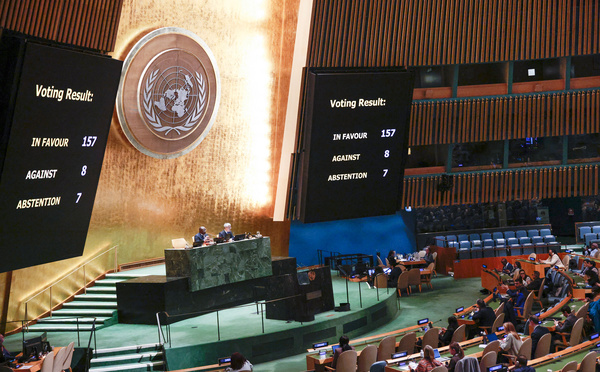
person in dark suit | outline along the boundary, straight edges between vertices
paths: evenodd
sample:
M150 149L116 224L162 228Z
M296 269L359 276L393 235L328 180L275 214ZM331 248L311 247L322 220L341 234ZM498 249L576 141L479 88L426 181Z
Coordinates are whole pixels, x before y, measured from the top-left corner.
M562 323L554 319L555 330L552 334L553 341L562 340L562 336L557 333L568 333L565 340L569 341L570 337L570 333L577 319L576 315L571 312L571 308L567 305L566 305L561 308L562 315L566 318Z
M506 258L502 258L501 262L503 266L501 270L503 274L511 275L511 274L514 270L514 269L513 265L509 262L508 262Z
M194 236L194 245L197 246L201 246L204 242L205 240L208 236L206 229L203 225L199 228L199 232Z
M225 223L224 226L224 230L221 231L218 236L220 238L224 238L226 242L227 241L231 240L234 236L233 232L231 230L231 224L229 223Z
M538 316L532 315L529 319L529 324L535 324L535 328L531 334L532 344L532 349L531 360L534 357L538 342L543 335L550 333L549 329L541 325Z
M540 277L540 273L538 271L534 271L533 274L533 278L531 282L531 283L526 286L526 289L530 291L535 291L539 290L540 286L541 286L542 280Z
M476 322L477 328L471 329L470 334L469 332L471 338L475 336L482 331L485 331L485 329L480 327L492 327L496 317L493 309L487 306L484 300L478 298L476 305L477 310L471 319Z
M527 357L523 355L519 355L516 360L515 367L512 371L513 372L535 372L535 370L533 367L527 366L527 361L528 363Z
M401 265L397 265L395 260L390 262L390 264L392 267L392 269L388 277L388 287L391 288L396 288L399 276L402 274L402 270L400 266Z
M452 339L453 335L455 331L459 326L457 319L455 316L450 316L448 319L448 324L447 328L443 328L440 330L439 337L439 341L441 346L449 345Z

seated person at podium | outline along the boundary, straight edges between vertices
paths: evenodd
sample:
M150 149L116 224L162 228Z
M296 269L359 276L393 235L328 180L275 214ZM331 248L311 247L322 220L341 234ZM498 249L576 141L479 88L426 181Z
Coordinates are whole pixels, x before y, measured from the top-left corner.
M560 258L555 252L553 249L549 249L548 252L549 256L548 259L539 262L544 264L548 264L552 267L557 266L560 268L564 269L565 268Z
M225 239L225 241L230 241L234 236L233 232L231 230L231 224L229 223L225 223L224 226L224 230L222 230L217 237Z
M238 352L234 352L231 356L231 366L224 371L229 372L253 372L253 366L242 354Z
M435 261L428 245L425 249L425 255L423 258L423 259L426 263L427 266Z
M509 262L508 262L506 258L502 258L501 263L502 263L502 267L501 272L508 275L512 275L511 274L514 270L514 269L513 265Z
M388 287L391 288L396 288L399 276L402 274L402 270L400 266L398 265L397 265L396 261L392 261L391 263L390 261L390 267L391 265L392 269L388 277Z
M533 274L533 278L530 283L526 285L526 289L530 291L535 291L539 290L540 286L541 286L542 280L540 277L540 272L538 271L534 271Z
M194 246L199 246L203 245L203 244L208 237L208 235L204 226L202 226L199 228L199 232L194 236Z
M394 267L396 264L396 253L394 250L390 250L387 257L388 265L390 267Z
M337 360L338 359L340 354L344 352L345 351L352 350L356 349L353 346L349 345L349 337L345 335L342 335L339 340L339 347L335 349L331 366L332 368L336 368Z
M484 328L478 328L483 327L491 328L496 318L494 310L486 305L485 301L479 298L476 303L476 313L472 316L472 320L476 322L477 328L471 329L470 334L470 338L472 338L482 331L487 332Z

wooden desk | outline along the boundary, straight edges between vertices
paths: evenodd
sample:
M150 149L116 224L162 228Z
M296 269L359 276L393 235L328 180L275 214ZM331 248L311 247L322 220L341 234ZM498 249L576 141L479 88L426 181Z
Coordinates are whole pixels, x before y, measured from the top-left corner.
M403 265L407 267L421 265L425 266L426 264L427 263L423 260L413 261L409 261L397 260L397 263L401 265Z
M520 259L516 261L520 262L522 268L527 274L529 276L533 278L533 272L537 270L540 274L540 278L544 278L545 276L545 268L551 267L549 266L551 265L524 259Z
M26 371L35 372L40 371L44 359L43 359L31 362L22 364L23 365L19 368L13 368L11 369L15 372L22 372Z

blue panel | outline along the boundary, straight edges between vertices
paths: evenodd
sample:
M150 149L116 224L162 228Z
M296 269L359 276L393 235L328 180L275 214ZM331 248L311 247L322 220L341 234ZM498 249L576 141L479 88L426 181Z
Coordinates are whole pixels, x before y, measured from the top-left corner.
M415 213L402 211L395 215L304 224L297 221L292 222L290 228L289 255L297 259L297 265L306 266L318 264L318 249L335 252L342 254L359 253L369 254L374 256L378 250L381 254L382 259L387 257L389 251L394 250L399 254L413 253L416 249L415 220Z

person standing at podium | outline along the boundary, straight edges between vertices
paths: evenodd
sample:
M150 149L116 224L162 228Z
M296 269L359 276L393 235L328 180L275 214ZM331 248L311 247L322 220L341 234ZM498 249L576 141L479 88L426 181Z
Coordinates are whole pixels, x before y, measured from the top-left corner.
M225 223L224 226L224 230L221 231L218 236L221 238L225 239L225 241L230 241L234 236L233 232L231 230L231 224L229 223Z

